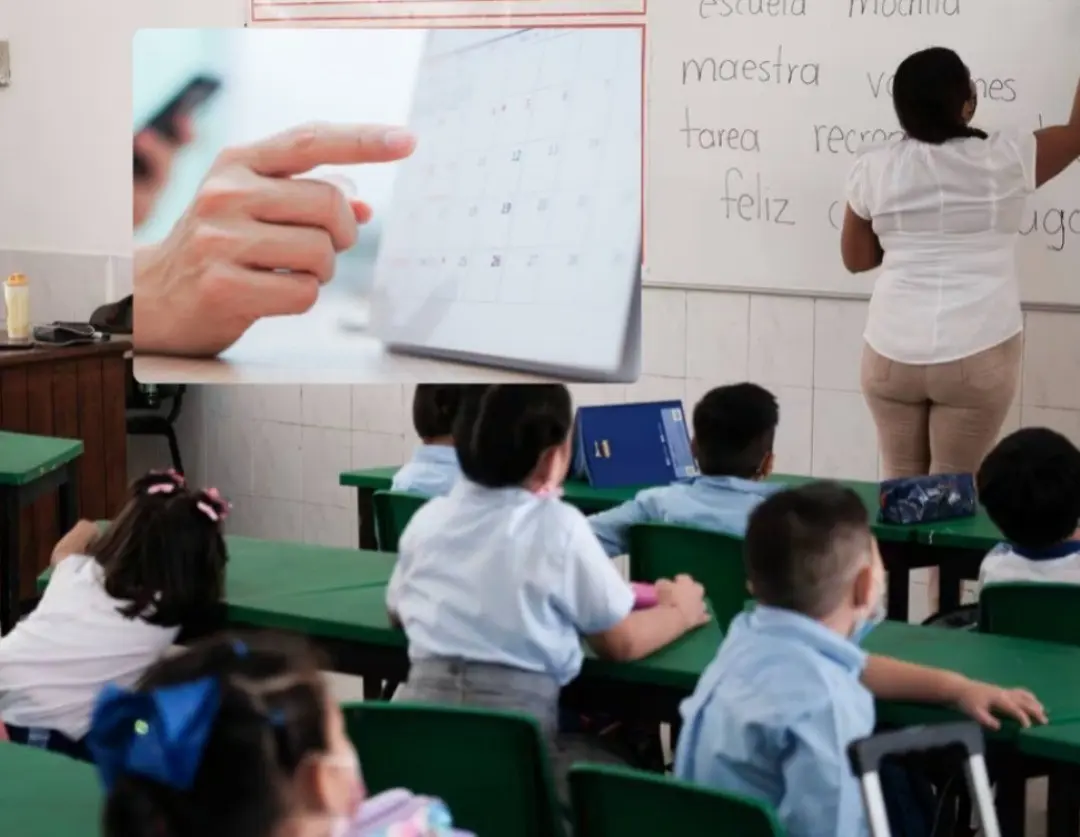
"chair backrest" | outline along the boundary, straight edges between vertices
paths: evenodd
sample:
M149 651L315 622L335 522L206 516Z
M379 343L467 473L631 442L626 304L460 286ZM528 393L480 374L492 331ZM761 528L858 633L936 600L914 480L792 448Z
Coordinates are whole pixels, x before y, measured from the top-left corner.
M563 837L562 824L558 814L545 742L537 721L523 714L468 708L394 703L365 702L344 706L347 730L359 753L365 782L371 794L398 787L442 799L450 807L456 827L484 837Z
M725 630L734 617L741 612L750 597L742 555L743 541L737 537L706 530L663 523L644 523L631 526L629 541L630 576L633 581L650 582L684 573L688 574L703 585L718 623Z
M424 495L406 492L375 491L372 499L375 522L376 536L380 551L389 552L396 552L398 548L398 539L415 512L430 499Z
M979 629L983 632L1080 646L1080 620L1076 617L1080 609L1080 585L1032 582L989 583L981 589L979 601Z
M783 837L784 830L769 807L758 801L680 781L661 775L620 767L593 765L579 765L570 769L569 780L574 837L624 837L637 834L722 834L743 837Z

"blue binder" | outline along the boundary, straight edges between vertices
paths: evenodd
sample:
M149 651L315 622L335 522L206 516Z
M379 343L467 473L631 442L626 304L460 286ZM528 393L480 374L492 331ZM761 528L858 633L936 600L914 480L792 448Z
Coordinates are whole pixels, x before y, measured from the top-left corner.
M681 478L697 476L699 472L691 451L690 436L682 403L678 401L667 401L582 407L577 410L574 432L574 459L572 469L575 476L598 488L615 488L663 485Z

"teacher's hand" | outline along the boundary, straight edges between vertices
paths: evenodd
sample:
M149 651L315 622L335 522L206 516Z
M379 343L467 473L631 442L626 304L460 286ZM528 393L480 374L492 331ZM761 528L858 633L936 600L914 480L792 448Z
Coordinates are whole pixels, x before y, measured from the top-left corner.
M332 278L336 253L349 249L357 240L357 225L369 221L372 209L360 201L350 201L335 185L315 180L293 179L317 166L390 162L410 156L416 139L404 129L381 126L317 125L294 129L253 144L224 151L218 156L192 203L163 243L136 253L134 283L134 341L137 351L192 356L213 356L230 346L261 317L303 313L315 303L320 285Z

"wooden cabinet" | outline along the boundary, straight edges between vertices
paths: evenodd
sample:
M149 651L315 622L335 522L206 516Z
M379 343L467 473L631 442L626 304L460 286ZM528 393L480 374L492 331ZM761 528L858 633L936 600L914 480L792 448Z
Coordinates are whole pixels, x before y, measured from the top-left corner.
M66 348L36 348L24 351L0 351L0 429L39 435L81 439L85 448L78 465L78 514L91 520L112 517L124 503L127 479L125 408L126 378L125 352L131 350L128 343L112 342ZM56 496L45 496L23 511L21 524L20 574L23 599L34 596L34 578L46 568L58 531Z

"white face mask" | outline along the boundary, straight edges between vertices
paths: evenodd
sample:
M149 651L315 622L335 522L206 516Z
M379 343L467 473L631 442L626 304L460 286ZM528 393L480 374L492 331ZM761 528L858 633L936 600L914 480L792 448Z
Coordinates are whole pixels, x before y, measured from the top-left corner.
M871 600L864 614L857 617L850 637L851 641L857 645L861 645L866 638L886 617L885 598L885 573L880 561L876 561L874 568L871 593Z

